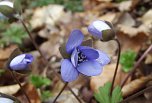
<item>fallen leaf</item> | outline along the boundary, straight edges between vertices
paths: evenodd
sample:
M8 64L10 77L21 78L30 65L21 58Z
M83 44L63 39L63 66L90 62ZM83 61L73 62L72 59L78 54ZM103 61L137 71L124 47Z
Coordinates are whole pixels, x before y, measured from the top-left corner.
M110 21L108 22L115 23L117 21L120 15L120 13L114 13L110 12L105 14L104 15L99 17L98 19L101 20Z
M50 6L45 6L41 8L38 8L35 10L31 20L30 19L30 23L33 29L40 27L44 25L55 25L55 24L58 20L62 18L62 16L64 13L64 7L60 5L48 5Z
M134 37L139 34L142 34L147 36L150 35L150 31L148 26L144 25L142 25L137 28L129 26L118 24L118 28L120 32L124 32L123 33L128 35L130 37Z
M148 26L152 25L152 18L151 20L152 14L152 9L148 10L141 18L141 21L146 25L150 25Z
M11 45L5 48L0 48L0 60L3 60L8 59L11 54L17 47L17 45Z
M13 84L15 85L2 86L0 86L0 92L6 94L12 95L16 93L20 90L20 86L17 84ZM21 86L25 85L25 83L20 83L23 85Z
M142 77L138 79L136 79L132 81L126 85L122 88L123 96L124 97L126 97L136 92L145 86L145 85L148 81L152 80L152 77L150 76L146 76L148 77Z
M120 16L118 21L117 24L119 24L132 27L133 26L135 26L135 22L136 23L133 17L127 12L123 13L122 12L121 16Z
M131 8L132 4L132 0L126 0L128 1L124 1L118 4L120 5L118 7L120 11L129 11Z

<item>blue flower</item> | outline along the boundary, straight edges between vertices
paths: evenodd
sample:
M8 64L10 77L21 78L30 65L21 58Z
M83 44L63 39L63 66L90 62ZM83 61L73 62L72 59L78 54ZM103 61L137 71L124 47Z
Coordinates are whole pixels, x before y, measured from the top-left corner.
M23 70L27 69L29 64L31 64L33 60L33 56L30 54L22 54L20 55L19 55L12 59L9 65L10 69L15 70Z
M0 97L0 103L4 103L2 102L9 103L14 103L14 101L8 98Z
M104 38L102 36L104 30L108 30L112 28L107 24L107 22L106 21L98 20L94 21L88 26L88 31L94 36L100 39Z
M73 30L71 33L66 45L66 52L71 55L69 59L64 59L61 64L61 73L62 79L66 82L70 82L77 79L77 78L80 73L85 75L88 76L94 76L99 75L102 71L102 67L110 62L110 60L106 53L100 51L87 46L81 46L81 44L84 38L84 36L80 30Z

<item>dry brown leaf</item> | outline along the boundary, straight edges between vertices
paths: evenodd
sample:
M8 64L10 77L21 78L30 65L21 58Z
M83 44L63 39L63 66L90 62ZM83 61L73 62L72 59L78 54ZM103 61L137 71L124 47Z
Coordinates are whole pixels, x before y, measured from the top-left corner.
M0 60L4 60L9 58L10 54L17 48L17 45L11 45L5 48L0 48Z
M118 23L118 28L120 32L124 32L123 33L128 35L130 37L134 37L139 34L143 34L148 36L149 34L150 36L150 31L148 26L144 25L142 25L137 28L123 25L119 24Z
M146 36L143 34L139 34L136 36L131 38L127 35L121 32L117 32L117 34L121 44L122 52L127 50L130 49L136 52L138 52L145 41L147 41L147 36Z
M136 79L132 81L126 85L122 88L123 97L126 97L136 92L140 89L143 88L148 81L152 80L152 77L150 76L146 76L148 77L142 77L138 79Z
M117 19L120 15L120 13L111 13L113 12L109 13L111 12L104 14L104 15L99 17L98 19L101 20L105 20L113 23L117 22L118 19Z
M0 86L0 92L6 94L12 95L16 93L20 90L20 86L17 84L13 84L15 85L2 86ZM22 86L26 84L24 83L22 83Z
M64 14L64 9L63 11L64 7L60 5L48 5L50 6L46 6L41 8L37 8L34 12L34 13L30 22L33 29L40 27L44 25L55 25L56 22L60 19L61 19L63 14Z
M111 2L113 0L97 0L95 1L102 2Z
M124 1L120 3L118 8L119 8L120 11L129 11L131 8L132 4L132 0L126 0L128 1Z
M31 84L27 84L23 86L23 88L27 94L31 102L32 103L41 103L41 101L38 93L35 87ZM23 103L27 103L27 99L26 99L24 94L22 93L24 92L19 91L21 92L19 92L16 94L14 95Z
M145 64L149 64L152 63L152 55L148 54L146 57L145 62Z
M105 52L106 53L111 57L114 55L115 55L115 53L117 49L117 43L115 41L103 42L99 41L95 41L94 43L94 47L100 50Z
M151 100L152 102L152 90L145 92L144 95L147 100ZM152 81L150 81L148 82L146 87L152 86Z
M120 16L118 21L117 24L119 24L132 27L133 26L135 25L135 21L133 17L127 12L123 13L122 12L121 16Z
M146 25L152 25L152 18L151 20L152 16L152 9L148 10L141 18L141 21Z
M41 50L44 54L46 58L50 58L53 54L54 55L60 56L59 49L61 43L63 43L63 37L60 37L60 35L51 35L50 39L42 44L40 47Z
M109 64L111 65L107 65L103 68L103 72L98 76L91 77L90 84L91 88L94 92L98 90L98 88L104 85L105 83L110 81L111 83L114 73L116 64ZM119 85L121 82L123 78L126 74L127 73L122 72L120 68L121 68L120 65L119 66L116 78L115 85ZM129 83L129 80L128 81Z

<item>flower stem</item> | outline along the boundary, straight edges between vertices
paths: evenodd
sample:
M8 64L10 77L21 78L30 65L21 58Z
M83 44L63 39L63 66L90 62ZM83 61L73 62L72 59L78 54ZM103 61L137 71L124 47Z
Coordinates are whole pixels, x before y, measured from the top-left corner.
M132 71L128 74L122 82L121 85L121 87L123 87L130 76L134 73L136 69L139 65L141 62L145 57L152 49L152 43L149 47L138 60L135 64Z
M120 43L118 39L113 39L117 42L118 46L118 56L115 70L113 78L112 83L110 94L111 95L112 95L112 91L113 91L114 84L116 77L118 69L120 57L121 52L121 48Z
M151 86L149 87L148 87L140 91L135 94L134 94L131 96L127 98L120 102L121 103L126 103L133 99L134 98L139 96L145 92L148 91L152 91L152 86Z
M69 86L67 86L71 92L79 102L80 103L82 103L80 99L78 97Z
M19 20L20 20L22 24L29 36L33 44L40 54L43 59L43 63L47 65L48 67L52 69L55 74L56 74L59 79L60 77L60 75L56 72L54 68L51 68L48 61L43 54L36 43L33 37L32 36L32 35L28 29L24 22L20 17ZM81 103L80 99L79 99L69 86L68 87L71 92L80 103Z
M31 33L30 32L22 19L18 19L20 20L22 24L29 36L33 44L40 54L43 59L43 62L46 63L46 61L45 57L36 43Z
M65 83L63 87L54 100L53 103L55 103L58 98L67 86L68 84L69 83Z
M20 82L16 77L13 71L9 70L12 76L16 81L20 87L20 88L22 92L25 96L26 97L28 102L31 103L30 99L29 98L22 86Z

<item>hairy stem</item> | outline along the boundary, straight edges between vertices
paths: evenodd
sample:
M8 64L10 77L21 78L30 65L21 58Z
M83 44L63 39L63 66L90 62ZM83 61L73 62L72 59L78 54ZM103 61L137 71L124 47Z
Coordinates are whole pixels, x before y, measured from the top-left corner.
M36 43L33 37L32 36L32 35L28 29L24 22L20 17L19 20L20 20L22 24L29 36L33 44L38 51L42 57L43 59L43 63L46 63L47 66L52 69L55 74L56 74L59 79L60 77L60 75L56 72L54 68L51 68L48 61L43 54ZM81 101L72 90L68 85L68 88L78 101L81 103Z
M111 95L112 95L112 91L113 91L114 84L116 77L118 69L119 61L120 60L121 48L120 43L118 39L113 39L117 42L118 46L118 56L115 70L113 78L112 83L110 94Z
M134 73L136 69L139 65L141 62L145 57L152 49L152 43L149 47L138 60L135 64L132 71L128 74L122 82L121 85L121 87L123 87L127 81L130 76Z
M151 86L149 87L148 87L140 91L135 94L134 94L131 96L127 98L120 102L121 103L126 103L133 99L134 98L135 98L141 95L145 92L147 91L151 91L152 90L152 86Z
M56 102L58 98L67 86L68 84L69 83L65 83L63 87L54 100L53 103L57 103Z
M31 102L28 96L22 86L20 82L16 77L16 76L13 71L9 70L12 76L18 84L19 85L22 92L25 96L26 97L28 102L31 103Z

